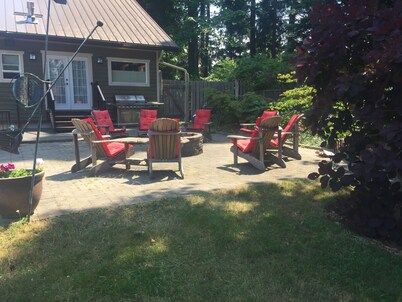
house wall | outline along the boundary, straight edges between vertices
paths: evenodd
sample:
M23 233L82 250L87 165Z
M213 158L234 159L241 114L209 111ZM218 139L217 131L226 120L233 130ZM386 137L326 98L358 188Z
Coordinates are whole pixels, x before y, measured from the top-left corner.
M157 84L157 61L160 54L160 50L145 50L129 48L91 45L90 41L80 49L80 54L92 54L92 77L91 82L98 82L107 101L108 102L114 102L114 95L119 94L127 94L144 95L147 101L158 101ZM148 87L129 86L109 86L107 57L149 60L150 78ZM24 51L23 61L24 67L24 72L33 73L43 79L43 63L44 43L44 39L21 39L0 37L0 50ZM11 119L12 123L16 123L17 117L16 102L12 95L11 89L12 83L0 83L0 110L6 110L11 111ZM78 47L81 40L75 43L69 42L52 42L53 37L49 37L49 42L48 51L53 52L74 53ZM22 121L26 120L30 115L31 111L20 107L20 116ZM29 53L35 53L37 57L36 61L29 60ZM103 57L103 63L99 64L96 62L98 57ZM96 93L92 96L96 98Z

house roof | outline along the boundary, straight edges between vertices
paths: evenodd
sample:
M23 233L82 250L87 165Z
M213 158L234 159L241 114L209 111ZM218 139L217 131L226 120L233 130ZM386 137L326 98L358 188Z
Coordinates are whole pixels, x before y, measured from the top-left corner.
M51 5L49 29L49 38L54 37L72 39L84 39L93 28L99 19L104 23L103 27L97 29L92 36L91 40L123 45L129 47L149 47L169 50L178 49L177 45L151 17L146 12L135 0L68 0L66 5L58 4L50 0ZM48 0L28 0L34 3L34 11L35 15L42 15L42 17L37 17L38 24L24 24L25 16L17 15L14 13L27 13L27 0L0 0L0 32L21 34L22 35L40 35L45 36L46 32L47 15L48 7Z

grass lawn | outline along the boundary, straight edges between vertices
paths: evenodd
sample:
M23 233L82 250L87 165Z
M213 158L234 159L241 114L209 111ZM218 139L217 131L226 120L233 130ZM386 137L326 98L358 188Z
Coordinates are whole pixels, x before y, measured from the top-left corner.
M27 224L19 222L0 229L0 301L291 301L402 301L402 257L386 250L345 230L339 223L326 217L323 207L335 197L332 193L324 192L314 183L300 181L247 187L236 190L168 199L137 205L86 212Z

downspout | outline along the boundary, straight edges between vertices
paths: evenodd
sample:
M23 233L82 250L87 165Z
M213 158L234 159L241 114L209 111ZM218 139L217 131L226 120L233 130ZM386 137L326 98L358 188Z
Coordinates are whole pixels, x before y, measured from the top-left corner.
M187 122L190 120L189 115L189 74L186 69L169 63L164 62L160 62L158 63L175 69L184 72L185 85L184 98L184 106L185 118L185 122Z

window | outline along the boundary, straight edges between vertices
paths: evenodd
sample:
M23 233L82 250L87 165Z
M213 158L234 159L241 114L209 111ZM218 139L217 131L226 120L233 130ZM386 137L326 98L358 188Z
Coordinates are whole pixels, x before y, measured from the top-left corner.
M108 58L109 78L109 85L130 86L149 86L149 61L141 60L120 59L116 58Z
M22 74L23 72L22 53L18 52L0 52L0 81L8 81L12 80L15 76Z

